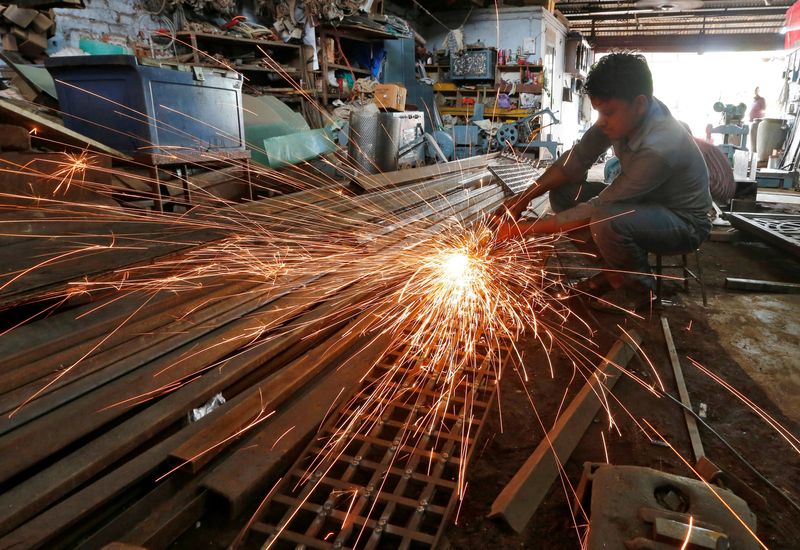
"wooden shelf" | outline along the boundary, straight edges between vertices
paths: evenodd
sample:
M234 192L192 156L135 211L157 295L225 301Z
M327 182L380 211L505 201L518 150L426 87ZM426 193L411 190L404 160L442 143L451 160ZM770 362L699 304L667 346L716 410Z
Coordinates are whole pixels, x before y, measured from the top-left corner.
M335 25L330 23L322 24L320 28L329 34L346 39L364 42L372 42L383 39L396 39L396 36L388 32L361 26L345 24L339 25Z
M238 65L232 64L229 66L219 64L205 63L193 63L193 65L198 66L228 70L231 69L238 72L264 72L280 74L286 73L293 74L297 73L297 68L283 68L280 70L273 69L258 65L248 65L250 64Z
M521 64L513 64L509 65L505 64L503 65L496 65L497 69L501 71L508 71L506 72L517 71L523 69L529 69L533 72L538 72L543 69L543 65Z
M516 109L506 109L486 107L484 111L484 118L515 119L523 118L531 114L531 110L518 108ZM439 107L440 114L445 115L461 116L468 117L473 115L473 106L461 106L459 107Z
M280 42L266 40L252 39L221 34L202 33L189 31L181 31L176 33L177 38L185 37L190 38L193 36L199 41L215 41L233 43L244 43L264 46L272 48L283 48L299 50L301 46L294 44L288 44Z
M349 67L345 65L332 63L328 63L327 66L330 69L336 69L356 73L356 74L371 75L370 71L366 69L357 68L353 67Z
M268 91L274 95L280 95L289 88L284 87L296 80L308 80L308 76L303 51L299 45L267 40L251 39L228 35L186 31L182 31L175 34L183 48L189 47L194 58L192 63L197 66L216 68L223 68L245 74L245 87L252 86L260 90ZM281 59L279 67L273 68L259 64L257 59L267 56L260 50L273 50L270 54ZM216 53L220 54L231 61L228 65L216 62L206 57ZM274 77L265 78L264 75L278 75L285 82L277 82ZM240 60L240 64L235 63L236 58Z

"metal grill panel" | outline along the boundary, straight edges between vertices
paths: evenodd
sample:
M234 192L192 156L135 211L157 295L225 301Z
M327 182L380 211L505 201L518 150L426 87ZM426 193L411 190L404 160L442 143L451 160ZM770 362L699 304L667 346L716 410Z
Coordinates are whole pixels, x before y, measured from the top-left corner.
M386 354L362 382L355 398L327 421L316 440L310 444L263 507L263 511L250 528L248 542L255 538L271 548L293 548L303 545L308 548L431 548L435 546L458 501L458 480L468 462L495 395L494 358L477 354L474 368L463 369L463 378L451 393L445 411L438 414L438 431L419 429L428 425L420 421L434 410L439 410L440 394L435 391L435 377L426 378L427 384L413 387L419 365L411 362L397 365L408 349L402 348ZM360 417L361 425L370 428L347 434L346 441L334 456L328 456L322 464L309 473L309 465L326 450L325 442L335 436L344 419L359 412L368 392L374 390L379 381L392 397L379 402L381 412ZM472 419L466 436L464 418Z

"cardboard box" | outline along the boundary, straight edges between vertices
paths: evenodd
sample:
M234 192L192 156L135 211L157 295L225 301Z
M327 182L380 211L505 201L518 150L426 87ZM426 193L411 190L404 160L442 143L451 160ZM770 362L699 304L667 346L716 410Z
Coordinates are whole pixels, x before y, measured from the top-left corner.
M54 25L54 21L49 18L48 16L42 13L38 13L37 15L31 23L31 27L39 34L47 34Z
M38 14L38 11L33 9L20 8L15 5L9 5L4 11L2 15L5 19L20 27L24 28L28 27Z
M392 111L404 111L407 91L404 87L398 84L379 84L375 90L374 101L380 108Z
M18 44L18 51L24 56L29 59L35 59L45 51L47 47L47 40L46 36L30 31L27 34L27 40Z
M2 49L5 51L14 52L18 51L18 45L17 38L12 34L3 34L2 39Z

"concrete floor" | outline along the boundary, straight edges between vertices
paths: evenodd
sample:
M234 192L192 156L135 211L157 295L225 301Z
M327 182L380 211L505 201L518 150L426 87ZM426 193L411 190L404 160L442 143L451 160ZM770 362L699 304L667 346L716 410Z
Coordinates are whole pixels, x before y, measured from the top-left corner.
M761 387L783 414L800 425L800 315L800 295L769 295L719 294L714 297L715 302L708 314L709 325L719 334L720 342L730 355Z

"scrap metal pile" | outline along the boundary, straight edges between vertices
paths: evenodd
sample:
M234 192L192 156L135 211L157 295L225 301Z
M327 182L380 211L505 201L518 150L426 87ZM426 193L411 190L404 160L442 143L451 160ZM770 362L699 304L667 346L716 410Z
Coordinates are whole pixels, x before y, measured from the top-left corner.
M427 348L433 355L420 355L423 331L413 327L419 316L396 297L409 285L408 271L395 268L424 255L425 240L474 223L509 196L486 168L492 156L384 175L384 187L354 196L343 185L329 183L296 193L218 209L199 207L184 216L132 213L104 205L43 203L24 210L8 205L1 212L5 272L0 280L0 303L9 322L0 340L5 365L0 375L0 478L0 547L101 546L116 541L161 548L194 523L220 498L233 516L264 495L326 417L335 461L355 461L378 477L388 456L410 446L398 433L397 423L442 421L472 432L445 438L428 436L418 452L437 455L437 479L420 457L398 464L399 489L385 491L397 512L390 520L406 531L384 531L387 538L425 531L420 541L430 546L437 538L459 491L451 472L463 472L492 393L490 363L497 361L501 349L479 334L466 366L436 347ZM396 401L389 395L367 412L362 401L380 377L383 390L407 392L421 380L439 383L426 369L454 361L462 367L445 395L422 387ZM383 427L353 440L362 450L337 449L333 440L347 432L341 411L353 409ZM377 541L389 520L371 519L370 497L362 491L346 531L357 534L367 526ZM335 522L349 501L340 498L334 503L305 503L299 509L327 507ZM421 483L439 487L436 498L402 496L404 485L418 492ZM223 405L196 421L187 421L187 414L212 400ZM415 518L397 515L411 505L425 508ZM268 253L258 254L259 243L269 242ZM378 493L374 479L363 484Z

